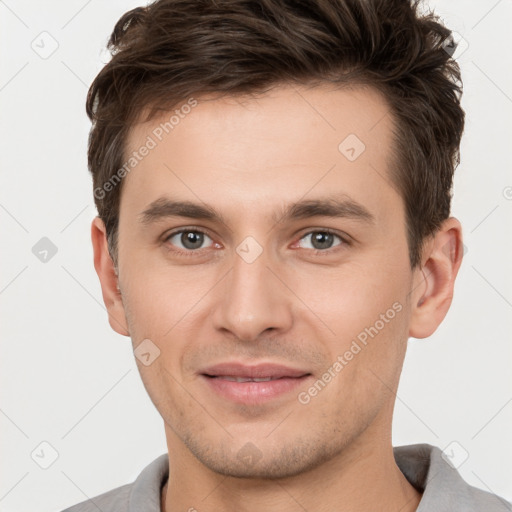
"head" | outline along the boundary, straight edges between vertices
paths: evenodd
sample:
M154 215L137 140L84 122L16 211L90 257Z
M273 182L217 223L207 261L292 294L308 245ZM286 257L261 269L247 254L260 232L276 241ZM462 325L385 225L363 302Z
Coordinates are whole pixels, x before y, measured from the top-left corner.
M145 348L158 355L148 366L138 361L144 385L166 423L167 441L181 445L210 469L237 476L289 476L321 464L367 436L389 439L392 410L408 336L427 337L438 327L449 307L461 255L460 224L449 216L452 182L464 122L459 69L444 48L450 33L433 14L420 14L417 2L351 0L291 2L268 0L255 2L163 0L128 12L119 20L108 43L113 56L91 85L86 108L93 123L89 141L89 162L99 216L93 223L95 261L112 327ZM262 401L227 398L213 386L208 372L219 363L279 364L303 373L290 392ZM243 450L253 451L250 465Z

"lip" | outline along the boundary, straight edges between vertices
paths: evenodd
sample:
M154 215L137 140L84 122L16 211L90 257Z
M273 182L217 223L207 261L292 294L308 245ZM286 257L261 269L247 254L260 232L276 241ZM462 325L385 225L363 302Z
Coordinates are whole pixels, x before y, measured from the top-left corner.
M231 362L227 362L212 366L200 371L201 374L217 377L226 376L253 378L297 378L310 373L305 370L293 368L278 364L270 363L247 365L241 363Z
M228 362L215 365L204 369L199 372L201 378L212 391L224 398L236 403L257 405L282 396L291 392L303 384L305 380L312 376L308 371L277 364L270 363L251 365L246 365L238 363ZM273 380L237 382L232 378L245 379L271 379Z

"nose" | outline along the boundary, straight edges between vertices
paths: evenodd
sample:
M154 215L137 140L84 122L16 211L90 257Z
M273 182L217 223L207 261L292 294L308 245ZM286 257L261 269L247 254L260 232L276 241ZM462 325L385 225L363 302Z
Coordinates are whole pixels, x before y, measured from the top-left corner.
M230 332L240 340L249 342L255 341L266 331L284 332L291 328L292 322L292 295L283 283L276 276L275 264L271 266L265 250L254 261L250 262L237 254L234 255L233 267L226 277L219 291L220 296L213 313L213 321L216 329Z

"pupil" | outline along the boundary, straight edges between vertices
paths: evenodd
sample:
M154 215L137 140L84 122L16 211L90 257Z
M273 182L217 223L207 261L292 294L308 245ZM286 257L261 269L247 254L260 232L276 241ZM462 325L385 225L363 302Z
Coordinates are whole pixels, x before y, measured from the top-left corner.
M332 242L332 237L334 236L330 233L317 232L313 237L313 246L317 249L322 249L329 248Z
M181 241L186 248L191 249L197 248L201 246L203 242L203 236L201 233L193 232L184 232L181 237Z

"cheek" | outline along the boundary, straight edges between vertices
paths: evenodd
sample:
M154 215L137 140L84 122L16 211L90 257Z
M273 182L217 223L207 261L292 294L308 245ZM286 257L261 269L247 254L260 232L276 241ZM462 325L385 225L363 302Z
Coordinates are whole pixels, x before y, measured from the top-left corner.
M317 316L303 310L318 335L320 330L327 334L318 337L318 343L322 344L335 383L325 395L326 401L331 392L333 402L345 407L352 402L355 414L361 400L368 403L384 399L390 387L394 386L406 350L408 317L407 308L407 273L403 271L404 267L387 265L382 261L378 264L352 265L335 269L320 277L316 271L302 276L298 284L297 294ZM327 325L328 330L322 328Z
M159 348L160 354L155 366L164 366L174 374L179 373L183 355L193 347L196 339L204 339L208 336L200 331L206 328L204 309L213 286L211 271L192 274L191 270L184 267L179 268L161 267L157 269L148 265L125 265L126 275L130 276L123 284L123 300L131 337L134 348L144 340L149 339Z
M187 304L193 304L193 299L197 300L198 295L205 284L205 273L201 276L185 266L179 267L173 267L166 265L161 256L157 258L148 251L147 255L134 254L124 260L121 270L123 289L129 299L131 313L137 314L137 321L151 321L153 326L166 322L172 322L173 318L180 315Z
M397 302L403 307L403 302L407 289L407 276L402 267L387 267L384 262L377 263L368 261L364 263L348 263L337 268L321 267L307 269L300 273L300 278L292 273L287 274L288 282L293 283L293 290L306 308L314 313L317 322L323 321L336 339L344 339L348 336L355 336L358 332L374 323L389 310L389 317L393 316L399 306L392 307Z

